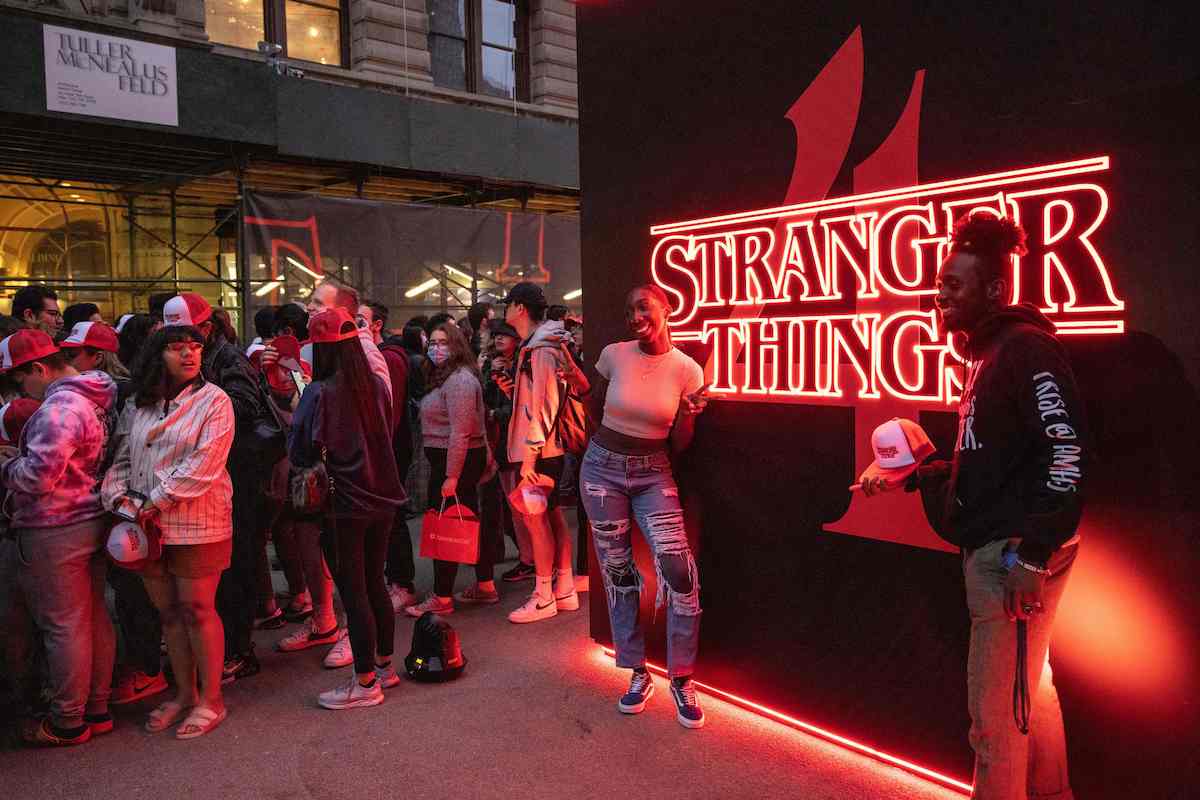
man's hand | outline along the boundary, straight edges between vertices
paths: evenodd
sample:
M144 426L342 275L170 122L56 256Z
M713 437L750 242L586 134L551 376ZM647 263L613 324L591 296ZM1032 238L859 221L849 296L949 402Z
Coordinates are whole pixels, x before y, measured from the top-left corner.
M575 360L570 350L567 339L559 342L559 365L556 370L558 380L565 382L570 390L577 395L585 394L590 387L588 379Z
M1028 620L1041 611L1045 576L1027 569L1017 564L1008 573L1004 581L1004 602L1005 610L1011 620Z
M536 454L531 458L526 458L522 463L520 470L520 477L522 481L536 482L538 477L536 466Z
M512 379L506 375L501 375L497 374L494 378L496 384L505 395L511 399L513 395L514 383Z
M456 478L447 477L444 481L441 488L441 496L444 498L448 498L455 497L457 493L457 487L458 479Z
M276 366L278 364L279 356L278 352L273 345L266 344L260 354L260 363L264 372L269 368Z
M892 483L885 477L876 477L874 478L864 478L859 485L866 496L870 497L899 488L897 484Z

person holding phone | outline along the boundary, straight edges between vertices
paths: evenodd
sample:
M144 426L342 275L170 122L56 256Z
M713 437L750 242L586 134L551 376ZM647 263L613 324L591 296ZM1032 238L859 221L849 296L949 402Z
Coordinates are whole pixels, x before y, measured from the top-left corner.
M581 468L582 498L591 526L596 555L600 559L618 667L633 669L630 687L617 703L620 713L640 714L655 688L645 665L644 635L638 614L643 580L632 558L631 522L635 520L653 552L657 583L656 608L667 606L668 672L678 723L687 728L701 728L706 721L691 678L697 656L701 608L696 564L689 543L669 454L685 452L692 440L696 418L707 406L707 388L700 365L673 346L667 325L670 303L661 287L646 285L633 288L626 300L626 321L635 339L611 344L603 350L595 367L600 379L593 388L574 360L566 357L558 374L578 396L591 395L603 408L603 421L585 453Z

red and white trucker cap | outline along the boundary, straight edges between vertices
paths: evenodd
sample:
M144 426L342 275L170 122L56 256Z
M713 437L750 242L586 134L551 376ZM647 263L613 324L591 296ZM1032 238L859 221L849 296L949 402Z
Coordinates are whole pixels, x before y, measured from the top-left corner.
M105 323L85 321L76 323L73 327L69 336L60 343L61 348L86 347L116 353L119 349L119 345L116 331Z
M7 371L60 351L46 332L36 329L24 329L10 335L0 342L0 371Z
M872 434L871 443L876 459L859 477L859 483L867 479L885 478L892 482L904 481L922 462L936 451L924 430L916 423L908 419L894 418L877 427Z
M198 294L190 292L184 292L168 300L163 309L164 326L192 326L199 325L209 320L212 315L212 309L208 301Z
M316 343L333 343L359 337L359 333L353 319L346 310L340 307L335 307L326 309L315 314L310 318L308 326L311 342Z
M40 406L41 402L32 398L18 397L0 407L0 445L17 446L24 426Z
M116 324L115 329L118 334L121 333L124 327L135 315L131 313L127 313L120 316Z
M115 525L110 531L106 546L106 552L109 558L119 566L132 570L137 570L161 556L162 548L160 536L156 532L149 534L139 523L122 520Z

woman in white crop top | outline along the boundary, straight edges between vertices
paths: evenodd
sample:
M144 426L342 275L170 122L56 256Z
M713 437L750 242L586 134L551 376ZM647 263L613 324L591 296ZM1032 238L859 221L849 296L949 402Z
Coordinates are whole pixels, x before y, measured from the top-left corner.
M603 421L583 459L580 476L583 504L590 520L596 553L601 561L618 666L634 670L630 687L617 703L621 713L640 714L655 688L645 665L644 635L638 617L642 577L631 557L631 519L636 521L653 552L658 588L656 607L667 606L668 664L671 691L680 724L688 728L701 728L705 722L691 679L698 647L700 608L696 565L688 541L668 451L681 452L690 444L696 417L706 405L703 371L696 362L672 346L667 325L670 301L658 286L639 286L628 294L625 317L635 340L614 343L603 350L596 366L600 379L594 387L596 397L603 396ZM577 392L588 393L588 381L577 368L564 376Z

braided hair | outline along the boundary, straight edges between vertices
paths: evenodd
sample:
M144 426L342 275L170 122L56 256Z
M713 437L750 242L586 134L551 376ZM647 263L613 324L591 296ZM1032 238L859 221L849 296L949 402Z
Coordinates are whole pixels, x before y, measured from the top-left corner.
M974 255L980 260L984 270L982 277L985 284L997 279L1007 279L1012 255L1020 256L1027 254L1026 235L1022 227L1007 217L998 217L988 212L975 212L962 218L955 224L951 237L951 253L962 253Z

